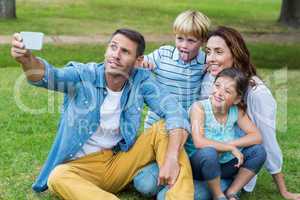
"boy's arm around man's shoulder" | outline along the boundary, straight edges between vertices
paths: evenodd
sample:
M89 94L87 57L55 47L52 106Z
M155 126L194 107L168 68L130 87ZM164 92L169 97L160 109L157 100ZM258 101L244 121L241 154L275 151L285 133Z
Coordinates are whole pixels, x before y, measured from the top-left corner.
M164 57L171 57L172 52L174 48L175 47L164 45L166 46L162 46L157 49L156 49L150 53L146 55L144 55L144 59L143 66L145 68L147 68L153 71L156 71L157 68L159 68Z

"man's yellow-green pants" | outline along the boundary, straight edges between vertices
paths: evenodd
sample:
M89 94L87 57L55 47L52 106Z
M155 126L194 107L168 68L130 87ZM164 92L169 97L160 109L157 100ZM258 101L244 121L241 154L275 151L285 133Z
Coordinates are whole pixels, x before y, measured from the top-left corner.
M147 130L139 136L136 142L128 152L119 152L115 154L110 150L106 150L88 155L77 160L71 161L57 166L51 173L48 179L48 186L51 192L63 199L70 200L114 200L119 199L112 193L116 193L123 189L133 178L138 170L152 161L156 160L161 167L164 160L168 142L168 136L165 130L164 124L160 121ZM191 169L188 157L184 150L182 149L179 156L180 173L174 186L166 193L166 200L193 200L194 194L194 189Z

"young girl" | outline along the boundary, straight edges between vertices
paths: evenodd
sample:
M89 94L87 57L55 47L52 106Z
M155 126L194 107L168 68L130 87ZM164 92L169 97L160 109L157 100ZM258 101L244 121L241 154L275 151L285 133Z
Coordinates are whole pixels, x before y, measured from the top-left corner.
M238 199L236 194L261 168L266 158L266 153L262 145L260 145L262 139L258 130L245 113L245 109L243 105L242 100L248 86L248 78L243 75L244 74L237 69L231 67L220 72L217 76L214 83L211 96L207 99L195 102L190 109L190 116L192 128L192 139L190 136L186 144L186 149L190 157L194 179L207 181L210 189L215 199L221 200L226 199ZM226 198L220 187L220 178L232 178L233 182L226 192ZM235 133L235 127L236 123L246 134L241 137ZM237 148L235 144L239 144Z

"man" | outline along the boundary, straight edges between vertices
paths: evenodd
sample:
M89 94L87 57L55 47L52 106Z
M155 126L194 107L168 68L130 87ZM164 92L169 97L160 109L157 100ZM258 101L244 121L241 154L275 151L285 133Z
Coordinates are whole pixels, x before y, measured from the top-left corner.
M159 184L167 184L171 188L167 194L165 199L193 199L193 189L192 174L187 156L182 147L187 135L186 131L189 127L186 113L183 109L155 80L147 70L133 68L143 60L145 45L143 36L138 32L127 29L120 29L113 33L105 54L105 60L103 64L91 63L85 64L73 62L68 63L66 67L57 69L44 60L34 56L25 47L19 34L15 34L12 41L11 55L21 64L27 78L31 84L53 90L63 92L65 96L60 122L55 140L42 171L33 186L34 191L40 192L49 188L55 194L63 199L80 199L84 200L93 199L119 199L113 194L123 189L132 179L137 170L155 159L158 163L160 168L159 177ZM144 133L137 137L144 102L153 110L165 119L165 124L161 121L155 124Z

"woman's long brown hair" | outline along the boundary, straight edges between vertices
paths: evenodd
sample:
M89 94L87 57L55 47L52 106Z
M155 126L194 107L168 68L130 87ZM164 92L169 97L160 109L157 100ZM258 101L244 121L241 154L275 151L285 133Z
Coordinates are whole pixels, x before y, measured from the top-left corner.
M233 60L233 65L232 67L239 69L247 78L251 79L251 77L256 76L257 76L256 68L254 64L253 64L251 60L250 53L242 36L238 31L232 28L224 26L220 26L215 30L211 32L210 31L208 38L215 36L218 36L222 38L225 42L230 50L232 54Z

